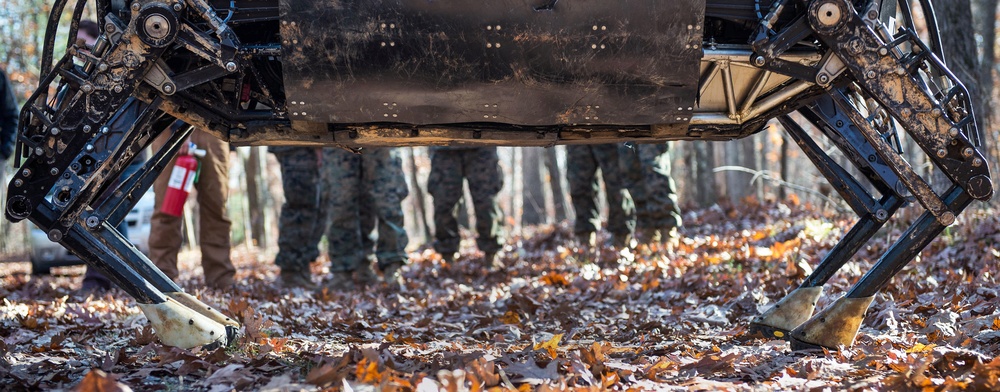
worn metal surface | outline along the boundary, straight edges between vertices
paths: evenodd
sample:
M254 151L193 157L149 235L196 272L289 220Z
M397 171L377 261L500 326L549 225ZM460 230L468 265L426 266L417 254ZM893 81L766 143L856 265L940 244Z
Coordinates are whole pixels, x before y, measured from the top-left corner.
M812 317L790 333L794 349L822 347L835 348L842 346L852 346L865 314L875 296L870 297L856 298L843 297L834 302L834 304Z
M705 0L668 2L651 0L622 2L599 0L563 1L345 1L281 0L282 62L290 119L331 123L374 123L441 124L490 122L530 125L577 124L616 124L623 125L689 122L698 84Z
M229 344L226 326L202 314L195 311L172 298L168 297L164 302L156 304L137 304L153 327L160 342L166 345L184 348L203 347L209 349Z
M988 166L982 152L969 139L976 130L970 104L965 110L955 111L951 106L968 102L962 96L954 99L962 103L944 101L940 102L928 94L928 85L916 74L921 67L943 68L942 72L954 80L952 75L935 60L932 53L915 46L905 59L906 63L897 57L896 48L900 43L883 42L861 18L846 0L820 0L811 4L809 11L810 24L819 38L841 57L847 59L846 69L871 97L879 101L928 155L931 160L954 182L960 184L976 199L988 200L993 192ZM956 84L962 95L968 96L961 84ZM931 195L918 195L925 201L931 199ZM827 17L826 9L838 11ZM933 209L943 214L936 202Z
M782 339L787 337L789 332L809 319L814 312L817 302L823 291L823 287L799 287L787 295L766 312L752 320L751 327L768 332L771 337Z

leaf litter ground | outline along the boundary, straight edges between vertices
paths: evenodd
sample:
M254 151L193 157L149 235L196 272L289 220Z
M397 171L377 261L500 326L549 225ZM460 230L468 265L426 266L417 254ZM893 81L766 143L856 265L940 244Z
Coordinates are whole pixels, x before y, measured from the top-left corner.
M796 286L850 227L852 219L805 206L751 203L734 212L716 207L689 213L679 246L618 252L606 245L595 250L581 249L565 226L538 226L509 241L503 255L504 271L489 271L478 253L469 253L449 264L431 250L417 251L403 270L407 285L396 292L383 286L357 292L282 290L272 283L278 271L269 257L236 250L240 284L235 290L221 291L202 289L195 254L185 254L181 282L186 290L234 315L243 326L240 340L228 348L208 352L161 346L132 300L119 291L83 298L78 295L80 266L58 277L29 277L25 263L4 264L0 327L0 390L71 389L86 391L143 390L227 391L232 390L582 390L882 390L886 389L993 390L1000 388L1000 314L997 284L1000 235L1000 217L992 210L969 211L876 297L854 346L832 351L792 352L787 342L749 336L748 321ZM887 228L832 279L820 301L821 308L846 291L905 228L897 225ZM313 263L314 276L325 276L324 262Z

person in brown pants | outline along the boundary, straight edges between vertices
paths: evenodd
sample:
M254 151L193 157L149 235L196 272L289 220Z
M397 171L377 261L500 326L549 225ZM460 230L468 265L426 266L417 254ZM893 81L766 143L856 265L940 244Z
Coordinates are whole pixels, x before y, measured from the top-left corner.
M230 258L230 234L231 222L226 215L226 205L228 194L229 147L227 143L201 130L195 130L189 138L198 148L206 150L206 156L200 159L200 173L194 185L199 214L199 241L206 286L221 289L231 288L234 283L235 268ZM182 219L162 212L161 209L175 157L154 183L155 199L155 211L152 218L149 238L150 258L167 276L176 281L178 274L178 254L182 244ZM156 152L166 143L172 131L168 130L155 140L152 147ZM186 153L187 143L177 155ZM171 130L179 128L181 122L176 122Z

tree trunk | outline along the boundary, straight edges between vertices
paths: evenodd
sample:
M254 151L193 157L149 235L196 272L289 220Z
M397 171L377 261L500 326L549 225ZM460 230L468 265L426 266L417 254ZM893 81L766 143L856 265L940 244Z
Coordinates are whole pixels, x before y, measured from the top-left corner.
M554 218L557 223L567 219L567 209L569 205L565 191L562 182L565 177L558 163L558 151L563 148L558 146L544 149L545 155L545 165L548 175L548 183L550 184L554 211Z
M717 203L717 194L715 174L715 153L714 149L715 145L713 142L693 142L693 164L688 166L692 173L690 177L695 191L696 196L693 200L699 207L707 207Z
M412 188L411 192L414 214L417 218L415 223L421 228L421 242L428 242L432 237L427 217L425 199L423 188L420 185L417 166L415 157L416 153L416 147L407 148L409 161L410 170L408 174L409 175Z
M262 193L264 181L262 177L262 156L261 149L264 147L251 147L247 158L244 163L245 167L247 192L247 199L249 207L249 214L250 237L254 245L263 249L267 249L268 245L268 240L266 220L266 196Z
M541 176L542 156L543 152L541 147L527 147L522 149L523 157L522 163L523 177L523 191L522 198L523 202L522 225L537 225L545 222L545 198L544 187Z
M945 60L948 67L964 84L969 91L972 104L981 130L986 131L987 119L991 114L985 104L992 94L992 80L988 76L991 72L980 63L975 36L977 32L986 37L996 38L994 33L983 34L985 29L992 32L997 2L996 0L976 2L985 8L974 17L970 0L954 0L942 1L934 1ZM985 46L989 47L984 54L992 56L994 42L991 38ZM933 182L938 183L946 181L940 172ZM970 23L974 28L970 29Z

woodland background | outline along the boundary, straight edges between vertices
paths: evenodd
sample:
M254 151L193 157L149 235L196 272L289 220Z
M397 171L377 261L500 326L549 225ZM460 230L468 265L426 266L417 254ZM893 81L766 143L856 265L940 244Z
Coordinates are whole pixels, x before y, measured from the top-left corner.
M132 300L117 290L102 296L78 297L81 266L56 269L53 276L31 277L28 264L27 225L0 222L0 386L11 389L148 390L406 390L443 388L449 390L774 390L853 389L1000 390L1000 273L1000 217L995 203L976 203L876 298L854 346L837 351L792 352L786 342L750 336L747 322L798 284L854 222L849 210L775 123L761 133L733 142L674 142L674 173L684 211L683 239L677 248L641 247L625 254L606 248L590 250L576 246L568 225L573 218L567 195L564 148L500 148L506 183L501 194L510 238L500 258L508 268L495 274L485 271L474 251L449 264L425 246L433 229L425 186L430 162L425 148L405 148L404 166L412 195L404 201L412 262L403 271L408 283L397 292L379 288L361 293L282 291L273 286L276 218L282 198L278 165L264 148L239 148L232 163L230 215L239 290L224 292L203 289L195 251L182 254L181 286L242 322L242 338L230 348L207 352L159 346ZM997 0L936 0L949 65L971 89L997 183L1000 132L993 103L997 101ZM45 0L0 0L0 57L23 101L35 86L42 30L49 6ZM859 278L920 211L905 209L831 281L818 306L824 308ZM907 156L922 171L933 170L922 157ZM327 272L322 259L311 267L320 279ZM198 228L188 224L189 239Z

